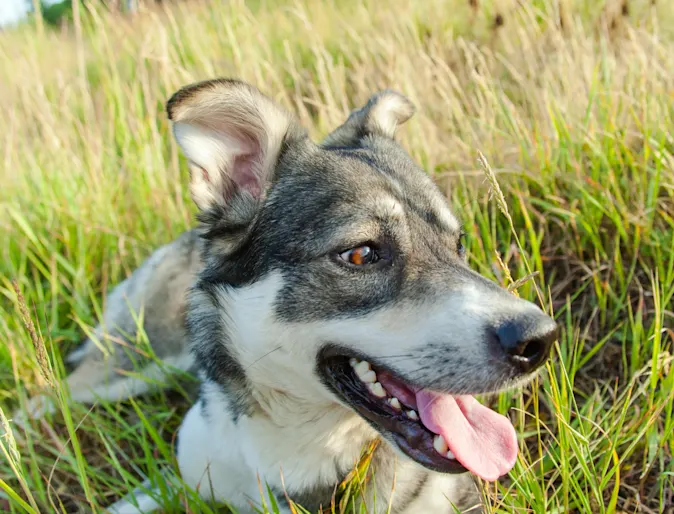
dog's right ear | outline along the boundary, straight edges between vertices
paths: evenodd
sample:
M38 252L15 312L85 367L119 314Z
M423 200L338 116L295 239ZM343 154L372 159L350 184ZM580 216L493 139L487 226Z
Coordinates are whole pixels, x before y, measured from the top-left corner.
M398 127L412 117L416 110L415 105L405 95L390 89L385 89L371 96L366 104L360 108L353 111L345 122L326 137L321 144L325 147L356 146L360 140L369 135L376 135L388 138L393 138Z
M216 205L225 206L235 194L247 193L256 198L261 198L271 179L283 146L292 140L305 137L306 133L297 123L295 117L251 85L234 79L214 79L186 86L174 94L167 103L168 118L173 122L174 136L190 164L191 175L190 188L193 200L202 211Z

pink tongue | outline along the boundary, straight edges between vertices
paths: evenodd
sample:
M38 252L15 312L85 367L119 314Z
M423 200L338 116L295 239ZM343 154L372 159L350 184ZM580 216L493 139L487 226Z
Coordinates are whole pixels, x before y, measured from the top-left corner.
M450 396L421 390L416 393L418 410L422 423L431 431L444 437L450 449L461 464L470 471L488 481L494 481L506 473L513 467L517 457L518 447L515 429L507 418L482 405L473 396Z

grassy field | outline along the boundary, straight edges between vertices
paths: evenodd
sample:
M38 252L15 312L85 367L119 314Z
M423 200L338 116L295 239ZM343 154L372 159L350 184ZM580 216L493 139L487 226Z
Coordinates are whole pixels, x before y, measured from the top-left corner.
M495 407L511 416L521 437L521 457L509 477L484 489L492 511L506 513L674 513L674 374L672 370L674 263L674 13L666 1L474 0L283 2L169 2L167 6L126 19L98 11L74 12L74 24L60 32L28 26L0 34L0 288L0 423L4 426L18 404L62 375L61 356L96 322L104 292L123 278L153 250L192 224L194 209L187 195L187 170L169 134L163 104L171 93L186 83L216 76L237 76L254 83L296 112L317 139L343 120L348 111L378 89L391 86L412 97L419 113L399 131L402 144L438 181L467 227L470 264L507 287L526 277L517 294L541 301L564 328L552 361L532 386L501 395ZM22 433L0 435L0 512L94 512L173 460L171 441L188 402L180 388L122 403L72 407ZM185 490L181 501L193 512L211 511ZM482 151L494 171L490 178L477 162ZM24 313L12 281L16 282L25 300Z

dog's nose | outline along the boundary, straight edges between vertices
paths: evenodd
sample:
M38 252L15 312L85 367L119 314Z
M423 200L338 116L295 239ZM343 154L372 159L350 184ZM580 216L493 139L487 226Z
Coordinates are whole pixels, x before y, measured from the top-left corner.
M558 335L558 328L554 321L542 312L535 320L528 316L524 319L508 321L500 325L496 331L496 336L509 361L524 373L533 371L545 362L549 356L551 348Z

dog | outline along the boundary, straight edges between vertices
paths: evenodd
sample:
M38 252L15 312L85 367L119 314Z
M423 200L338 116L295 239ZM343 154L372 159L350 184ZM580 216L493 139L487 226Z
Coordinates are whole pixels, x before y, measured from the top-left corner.
M181 479L205 498L226 502L242 513L254 512L260 501L260 482L269 486L283 513L292 512L291 501L312 512L330 506L335 489L362 458L365 446L377 441L368 465L369 487L356 499L370 511L403 514L450 513L480 504L475 477L493 482L513 468L518 452L517 435L509 419L480 404L473 395L492 393L529 381L548 358L557 334L557 324L535 304L519 298L468 267L465 257L464 236L459 220L435 184L395 140L396 130L416 112L410 99L393 90L378 91L320 143L313 142L295 116L252 85L236 79L213 79L182 87L166 103L173 134L190 167L190 193L198 209L198 226L153 253L142 266L110 293L102 322L89 339L66 359L76 367L66 380L73 401L120 400L161 386L170 371L156 361L141 362L129 356L137 329L137 312L143 310L143 329L162 364L199 375L200 393L183 420L177 436L177 458ZM149 492L138 492L109 507L111 513L150 512L162 507ZM30 404L29 417L42 417L49 409L39 397ZM147 380L119 372L141 366ZM98 340L115 341L106 352Z

